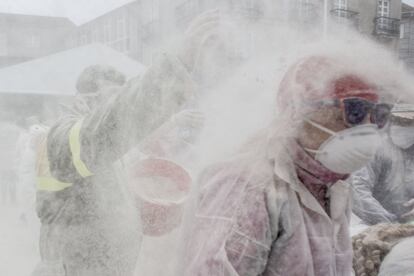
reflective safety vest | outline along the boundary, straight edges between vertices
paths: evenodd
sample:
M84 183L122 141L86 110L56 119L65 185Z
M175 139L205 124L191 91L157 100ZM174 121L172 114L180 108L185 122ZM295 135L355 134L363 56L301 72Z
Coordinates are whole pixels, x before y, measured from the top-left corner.
M54 192L59 191L72 186L72 183L68 183L62 182L58 180L51 175L50 168L47 151L47 132L41 141L38 146L37 153L36 171L37 173L37 189L41 191L45 191ZM70 131L69 136L69 143L70 149L72 156L72 161L75 168L80 176L84 178L94 175L87 167L85 163L81 159L81 154L80 131L82 125L83 119L74 124Z
M70 131L69 138L70 152L71 150L73 164L81 177L85 178L89 176L92 176L93 174L87 167L85 163L81 160L81 152L80 131L82 126L83 120L83 119L73 125Z
M64 189L68 187L72 186L72 184L59 181L51 175L48 157L47 152L47 134L43 137L42 137L41 141L38 145L37 152L36 168L37 180L37 190L40 191L56 192Z

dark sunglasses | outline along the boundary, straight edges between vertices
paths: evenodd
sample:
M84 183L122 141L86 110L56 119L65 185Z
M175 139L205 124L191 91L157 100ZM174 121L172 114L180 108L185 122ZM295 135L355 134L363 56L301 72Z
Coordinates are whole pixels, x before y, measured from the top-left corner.
M379 128L383 128L389 120L391 112L392 106L388 104L384 103L376 104L367 100L360 98L347 98L340 100L344 116L345 121L352 126L358 125L362 123L369 114L371 123L376 124Z
M352 98L337 99L330 101L322 101L318 104L327 105L334 105L342 110L345 123L351 126L361 125L369 115L370 122L377 125L379 128L383 128L389 120L391 112L392 105L384 103L376 104L362 98L354 97Z

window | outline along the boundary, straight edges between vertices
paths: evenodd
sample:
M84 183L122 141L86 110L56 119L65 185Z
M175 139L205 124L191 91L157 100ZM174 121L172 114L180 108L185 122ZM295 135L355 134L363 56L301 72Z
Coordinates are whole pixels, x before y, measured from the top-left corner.
M378 16L380 17L378 23L379 23L378 27L382 29L384 29L389 28L389 24L390 22L388 18L390 14L390 8L389 10L390 5L389 4L389 0L379 0L378 3Z
M95 27L97 26L93 27L92 26L91 36L92 42L98 42L99 40L99 32L97 28Z
M38 48L40 45L40 39L39 35L34 34L30 34L28 40L28 44L30 48Z
M379 0L378 5L378 16L383 17L389 17L390 13L390 4L389 0Z
M348 5L347 0L335 0L334 5L334 14L340 18L346 18L349 16L348 9Z
M311 1L309 0L298 0L298 4L299 6L298 10L298 14L300 18L306 18L310 15L310 11Z
M400 39L403 39L404 37L404 31L405 27L404 24L401 24L400 27Z
M106 21L103 26L103 37L104 42L109 42L110 40L111 31L110 22L108 21Z
M347 0L335 0L334 7L334 9L346 10L347 8Z
M87 44L88 40L87 42L87 36L83 31L79 36L79 45L83 45Z
M126 37L126 21L124 15L116 20L116 27L117 39L121 39Z

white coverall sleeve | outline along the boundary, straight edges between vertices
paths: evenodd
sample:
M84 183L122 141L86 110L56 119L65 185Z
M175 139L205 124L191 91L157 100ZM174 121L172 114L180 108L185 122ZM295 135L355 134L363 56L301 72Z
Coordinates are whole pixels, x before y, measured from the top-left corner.
M378 177L380 177L381 171L381 161L376 158L369 165L354 173L350 179L352 185L353 195L353 212L365 222L371 225L379 223L387 223L396 221L397 217L393 214L387 211L373 195L374 186L378 183Z

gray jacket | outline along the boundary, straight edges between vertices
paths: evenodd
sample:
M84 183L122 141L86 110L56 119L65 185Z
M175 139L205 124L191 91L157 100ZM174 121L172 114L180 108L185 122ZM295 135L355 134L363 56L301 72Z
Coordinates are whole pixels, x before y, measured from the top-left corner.
M142 79L132 81L104 103L89 112L67 112L51 129L47 138L47 153L51 175L60 182L70 183L68 187L56 191L40 190L37 194L37 211L42 223L40 245L42 263L36 275L96 276L133 275L139 251L142 235L141 231L139 210L126 190L122 170L116 169L114 163L140 141L157 128L175 112L174 106L166 110L162 102L166 96L180 102L193 92L193 83L181 63L173 57L165 56L145 73Z

